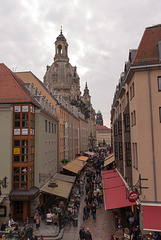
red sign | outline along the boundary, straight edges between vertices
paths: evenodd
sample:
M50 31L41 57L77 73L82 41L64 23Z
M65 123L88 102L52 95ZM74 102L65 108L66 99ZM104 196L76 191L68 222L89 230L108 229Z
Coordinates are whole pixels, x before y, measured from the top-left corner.
M128 197L128 200L131 202L135 202L138 198L139 197L137 192L131 192Z

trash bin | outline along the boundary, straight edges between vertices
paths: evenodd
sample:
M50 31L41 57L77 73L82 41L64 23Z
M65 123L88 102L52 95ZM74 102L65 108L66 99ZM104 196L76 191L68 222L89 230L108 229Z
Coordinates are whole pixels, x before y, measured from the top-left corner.
M76 227L78 226L78 218L74 217L76 218L73 218L73 226Z

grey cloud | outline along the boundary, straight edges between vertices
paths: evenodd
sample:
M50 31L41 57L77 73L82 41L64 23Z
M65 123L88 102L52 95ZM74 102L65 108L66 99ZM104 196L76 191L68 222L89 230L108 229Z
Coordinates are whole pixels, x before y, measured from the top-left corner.
M82 92L87 81L89 87L93 105L96 110L100 109L103 114L105 122L109 127L110 121L110 109L116 84L118 83L119 77L124 68L124 64L128 57L128 52L130 48L137 48L145 28L151 25L160 23L161 16L160 12L161 6L161 1L141 0L132 1L126 0L122 1L114 0L103 0L99 1L93 0L62 0L58 1L54 0L33 0L17 0L13 1L9 0L0 0L1 5L0 12L0 30L1 34L0 55L0 61L5 63L9 67L17 67L17 71L25 71L30 70L42 80L46 70L46 65L51 64L53 60L55 50L54 45L56 38L59 34L61 24L63 27L63 32L69 44L69 57L72 61L72 64L77 66L79 72L82 68L87 70L80 75ZM74 63L72 59L78 59Z

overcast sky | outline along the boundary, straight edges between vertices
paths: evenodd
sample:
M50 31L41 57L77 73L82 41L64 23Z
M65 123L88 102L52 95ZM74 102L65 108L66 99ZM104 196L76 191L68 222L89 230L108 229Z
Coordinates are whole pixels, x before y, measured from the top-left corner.
M114 92L121 73L124 69L124 64L126 60L127 62L129 49L136 49L140 41L146 27L161 23L161 1L159 0L99 0L47 0L0 0L0 61L6 64L11 70L18 71L32 71L42 82L46 69L46 65L51 65L55 54L55 48L54 43L60 32L60 27L63 26L63 33L66 38L69 45L68 54L70 62L73 66L77 66L77 70L80 77L81 91L83 92L86 81L88 84L93 106L96 111L100 110L103 113L104 125L110 127L110 113Z

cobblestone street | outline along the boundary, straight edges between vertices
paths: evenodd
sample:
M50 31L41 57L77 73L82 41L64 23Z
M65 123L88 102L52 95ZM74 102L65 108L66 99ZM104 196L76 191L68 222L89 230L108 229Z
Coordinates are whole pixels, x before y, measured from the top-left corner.
M79 231L81 226L85 227L85 231L87 227L90 228L90 231L92 235L92 239L95 240L104 240L108 239L109 240L112 233L115 232L115 228L112 211L105 211L104 206L104 204L102 204L101 209L97 209L96 218L96 222L93 221L93 218L91 214L90 217L87 221L83 221L83 208L85 204L84 200L85 196L86 195L84 195L81 200L80 211L79 209L78 227L72 227L69 231L68 227L65 227L65 229L64 234L62 239L65 240L78 240L79 238Z

